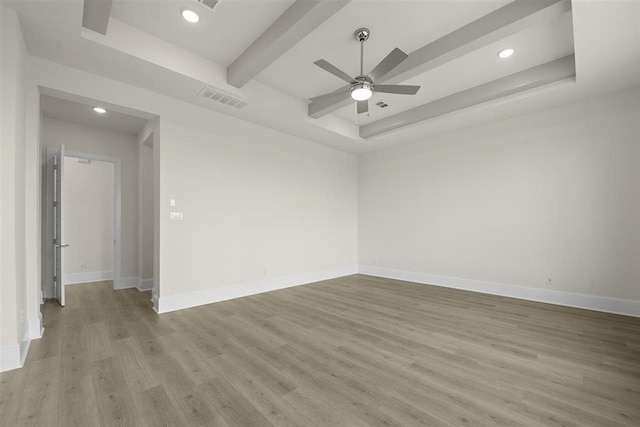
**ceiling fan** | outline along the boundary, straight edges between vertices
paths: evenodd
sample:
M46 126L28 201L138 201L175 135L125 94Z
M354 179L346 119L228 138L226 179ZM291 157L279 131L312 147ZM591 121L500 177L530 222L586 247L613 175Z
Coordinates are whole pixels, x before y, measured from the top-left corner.
M336 102L341 101L349 96L357 102L357 113L359 114L368 112L368 101L375 92L408 95L415 95L421 86L403 85L389 85L375 84L375 81L381 79L404 61L409 56L398 48L392 50L368 75L364 75L363 70L363 62L364 42L368 40L370 33L369 29L365 28L360 28L354 32L355 39L360 43L360 75L352 77L327 61L323 59L317 60L314 64L337 77L349 83L349 85L338 90L327 94L311 98L311 101L319 101Z

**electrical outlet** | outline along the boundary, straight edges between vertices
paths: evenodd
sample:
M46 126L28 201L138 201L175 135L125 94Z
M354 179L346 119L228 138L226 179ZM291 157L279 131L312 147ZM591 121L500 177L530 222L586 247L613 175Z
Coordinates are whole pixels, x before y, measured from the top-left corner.
M547 277L547 284L548 286L552 286L553 284L553 279L551 277Z
M175 221L182 221L183 219L183 213L181 212L170 212L170 220Z
M80 263L80 268L81 270L85 270L86 268L86 263Z

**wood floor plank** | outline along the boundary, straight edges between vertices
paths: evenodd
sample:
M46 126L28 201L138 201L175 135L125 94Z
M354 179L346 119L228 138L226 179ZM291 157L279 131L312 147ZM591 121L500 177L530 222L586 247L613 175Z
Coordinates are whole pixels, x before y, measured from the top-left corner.
M196 384L191 380L179 362L172 357L170 353L158 353L147 357L150 366L158 375L171 402L178 410L179 418L186 424L194 426L223 425L227 425L217 411L207 402L198 389Z
M176 408L167 395L164 386L160 385L144 391L134 397L139 406L145 410L141 413L141 419L142 425L150 427L156 427L161 426L165 427L177 426L182 424L180 417Z
M99 419L97 403L95 397L93 382L91 375L84 376L74 376L69 380L60 383L58 402L59 406L57 413L57 425L61 426L80 427L97 425Z
M360 275L355 275L160 315L152 312L149 293L133 289L113 291L111 281L68 286L66 308L48 300L43 306L45 337L32 343L24 368L0 374L0 425L95 426L129 425L158 426L343 426L495 426L640 426L640 319Z
M92 376L94 392L96 397L98 412L98 416L101 426L135 426L140 424L139 414L135 410L132 391L129 389L119 362L115 357L110 357L95 361L92 365Z
M112 346L112 342L109 336L108 330L104 321L98 321L84 326L83 331L84 339L87 344L87 349L89 356L89 360L93 362L111 357L114 353Z
M306 417L295 408L284 400L280 394L274 391L265 385L259 380L236 369L227 370L225 365L225 377L235 389L245 397L269 422L275 426L299 426L299 427L315 425L313 421Z
M113 350L120 365L124 378L127 383L128 388L134 392L141 392L156 386L161 385L159 378L154 373L147 362L141 348L133 337L130 336L126 338L119 339L113 343Z
M206 399L226 421L231 426L244 426L249 427L254 426L258 427L260 426L267 427L272 425L252 404L252 403L236 390L233 387L229 382L222 378L215 378L198 386L198 388Z
M22 398L27 401L31 402L31 405L22 405L18 414L16 425L25 426L32 426L43 425L48 422L47 414L55 414L58 406L58 386L60 379L61 370L59 357L57 356L34 361L28 372L28 377Z

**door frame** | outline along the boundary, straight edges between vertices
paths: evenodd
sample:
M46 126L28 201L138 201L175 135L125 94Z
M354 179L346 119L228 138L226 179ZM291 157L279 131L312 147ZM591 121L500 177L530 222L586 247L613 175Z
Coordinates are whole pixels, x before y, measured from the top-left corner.
M74 150L65 145L65 157L72 157L81 158L98 161L109 162L114 165L114 268L113 289L120 289L122 278L122 192L121 159L117 157ZM53 225L53 211L47 208L47 217L46 226ZM47 274L48 280L44 281L43 285L49 286L53 285L53 270ZM53 190L54 186L49 183L46 183L47 203L49 199L49 193ZM53 229L47 231L47 235L53 236ZM53 249L53 245L48 245L52 248L46 253L51 254ZM47 239L46 243L52 242L52 239ZM57 147L50 147L53 150ZM46 177L49 178L48 172ZM50 259L54 259L52 255ZM53 199L51 194L51 201Z

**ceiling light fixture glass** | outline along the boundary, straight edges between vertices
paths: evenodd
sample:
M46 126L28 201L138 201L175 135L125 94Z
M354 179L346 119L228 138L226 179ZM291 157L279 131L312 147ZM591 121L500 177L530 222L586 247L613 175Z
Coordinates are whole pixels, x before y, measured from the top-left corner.
M198 14L192 10L187 8L183 8L182 10L181 8L181 14L184 19L188 22L193 23L198 23L200 19Z
M498 57L502 59L505 59L513 55L515 51L513 48L502 49L498 54Z
M107 110L101 107L93 107L93 111L99 114L104 114L108 111Z
M351 92L351 97L356 101L364 101L370 99L373 93L372 89L372 85L366 82L362 82L357 84L352 87Z

